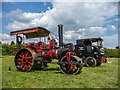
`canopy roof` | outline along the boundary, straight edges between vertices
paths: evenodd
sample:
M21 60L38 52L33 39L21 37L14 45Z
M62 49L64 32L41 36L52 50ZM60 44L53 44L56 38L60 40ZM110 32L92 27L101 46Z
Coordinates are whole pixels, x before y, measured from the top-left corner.
M91 42L103 41L103 39L99 37L97 38L92 38L80 39L78 40L84 40L82 41L86 40L93 41Z
M11 32L10 35L16 35L21 34L25 35L27 39L31 38L44 37L49 36L50 35L50 31L47 30L47 29L40 27L35 27L37 28L32 28L23 30L15 31Z

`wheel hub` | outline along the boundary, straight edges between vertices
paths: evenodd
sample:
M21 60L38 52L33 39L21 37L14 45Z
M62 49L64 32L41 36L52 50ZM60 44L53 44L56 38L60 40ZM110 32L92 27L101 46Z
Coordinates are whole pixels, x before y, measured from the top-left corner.
M25 63L27 59L24 58L23 60Z
M89 59L88 64L91 65L95 62L91 59Z

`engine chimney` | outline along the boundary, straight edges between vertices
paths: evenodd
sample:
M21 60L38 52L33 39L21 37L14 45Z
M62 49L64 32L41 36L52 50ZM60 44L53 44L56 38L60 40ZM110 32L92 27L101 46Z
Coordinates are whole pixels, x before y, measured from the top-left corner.
M63 25L61 24L59 24L58 27L59 39L59 46L62 47L63 47Z

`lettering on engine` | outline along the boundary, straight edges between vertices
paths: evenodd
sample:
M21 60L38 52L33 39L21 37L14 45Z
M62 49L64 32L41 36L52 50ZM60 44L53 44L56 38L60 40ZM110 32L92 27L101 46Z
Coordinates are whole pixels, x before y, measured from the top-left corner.
M79 47L79 50L84 50L84 47Z

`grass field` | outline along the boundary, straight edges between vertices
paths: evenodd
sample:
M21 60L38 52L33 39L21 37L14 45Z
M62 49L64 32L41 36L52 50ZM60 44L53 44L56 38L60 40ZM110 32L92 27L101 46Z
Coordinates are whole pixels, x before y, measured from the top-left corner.
M55 64L48 64L49 67L42 70L36 70L26 73L28 72L18 72L15 67L14 62L14 57L12 56L3 56L2 61L2 88L118 88L118 59L116 58L108 58L108 62L111 62L109 63L104 63L99 67L92 68L84 67L83 68L81 73L77 75L66 75L62 74L60 69L59 65ZM13 70L9 71L5 68L10 67ZM57 62L56 60L53 62Z

